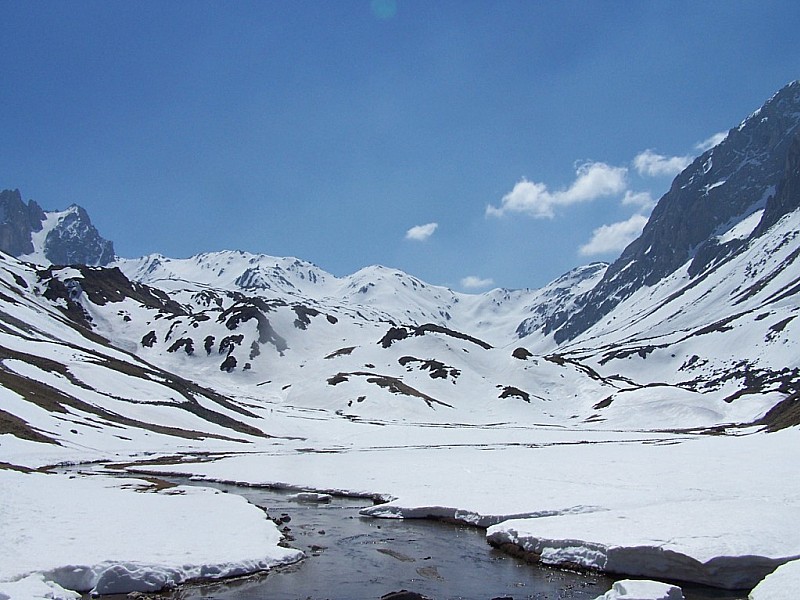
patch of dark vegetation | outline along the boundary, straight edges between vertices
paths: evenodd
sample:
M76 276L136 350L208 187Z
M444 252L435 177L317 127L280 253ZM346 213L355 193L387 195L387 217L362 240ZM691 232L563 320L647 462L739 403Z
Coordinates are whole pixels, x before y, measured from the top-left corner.
M504 386L501 393L500 392L499 398L502 399L513 397L517 397L530 404L530 394L513 386Z
M220 314L217 321L224 322L228 330L236 330L241 323L256 319L259 343L272 343L280 353L289 348L284 338L276 333L265 314L273 310L272 306L267 301L257 298L248 298L241 296L236 303Z
M449 329L439 325L429 323L416 327L411 326L407 327L397 326L392 326L378 343L385 348L389 348L394 342L403 340L411 336L422 336L430 333L447 335L448 336L475 344L485 349L492 349L491 345L479 339L469 335Z
M6 470L15 471L23 473L32 473L36 471L30 468L5 462L0 461L0 470Z
M643 359L646 359L648 355L657 349L662 348L667 346L644 345L646 346L634 347L611 351L604 354L603 358L598 361L600 365L604 365L610 361L616 359L623 359L631 356L636 355Z
M157 335L155 331L151 330L141 338L141 344L143 347L152 348L157 341Z
M199 292L198 292L192 296L192 300L198 304L202 304L209 307L213 305L221 308L223 304L222 298L215 292L208 290L204 290Z
M26 280L16 273L10 272L15 281L18 286L24 289L28 289L28 284Z
M310 308L299 304L291 306L297 317L294 322L294 326L302 330L306 330L311 321L310 322L310 317L316 317L321 313L316 309Z
M770 326L770 332L778 333L782 332L785 328L794 318L794 316L791 316L783 320Z
M327 379L327 385L335 386L341 383L348 381L348 377L346 373L341 373L341 372Z
M434 324L426 324L418 327L414 330L414 336L420 336L429 333L434 333L443 334L458 339L470 342L479 346L485 349L492 349L491 345L475 337Z
M219 354L226 354L226 353L230 356L234 349L241 344L244 338L244 334L238 334L227 336L221 340L219 347Z
M800 425L800 391L789 396L774 406L761 418L752 424L763 426L766 431L773 432Z
M37 271L38 278L46 287L44 296L51 300L61 298L69 303L74 301L81 295L85 295L89 301L98 306L103 306L108 303L120 302L128 298L135 300L144 307L175 315L188 316L188 311L164 292L140 283L132 282L116 267L111 268L77 265L73 267L80 272L81 277L62 281L54 274L63 267L53 266Z
M224 361L220 364L220 370L226 372L231 373L235 368L237 364L237 360L232 354L228 354Z
M194 345L193 338L180 338L168 348L168 352L172 353L176 352L181 349L185 350L186 354L190 356L194 354Z
M396 377L361 371L349 373L340 372L326 380L328 384L334 386L344 382L348 381L350 377L365 377L367 382L383 388L394 394L403 395L422 399L430 408L434 408L434 405L438 405L453 408L453 406L432 397L420 391L405 383Z
M577 361L560 354L553 354L544 357L544 359L557 365L562 366L570 365L583 372L591 378L597 381L606 381L603 377L592 368Z
M324 359L331 359L340 356L350 355L355 349L355 347L346 347L335 351L331 353L324 357Z
M204 348L207 353L207 355L210 355L212 351L214 343L215 343L215 337L212 335L208 335L204 340Z
M598 410L606 408L611 405L614 399L614 395L610 395L593 406L593 410Z
M715 379L711 384L720 387L724 382L734 379L740 380L743 387L732 394L723 399L726 403L730 403L746 395L755 394L763 394L769 392L778 392L790 395L800 392L800 368L790 369L786 367L778 371L754 368L750 363L744 361L734 367L725 371L720 377Z
M249 356L249 359L252 360L259 356L261 352L259 342L254 340L251 344Z
M41 443L46 443L60 445L57 441L47 436L33 428L30 424L15 415L11 414L0 409L0 434L10 434L20 439Z
M77 378L62 364L49 359L0 347L0 385L13 391L26 400L50 412L66 414L68 407L98 418L103 426L124 426L142 429L161 434L188 439L211 438L232 441L243 441L230 437L143 422L88 403L49 385L19 374L7 368L2 361L9 359L18 360L32 365L46 372L56 373L82 389L95 390ZM164 372L149 371L113 358L97 356L99 365L152 382L154 376L164 385L182 394L187 400L181 404L162 403L171 406L187 410L211 421L239 432L266 438L260 430L200 406L192 393L201 393L202 387ZM205 396L218 402L223 401L227 407L249 416L255 416L230 402L212 390L205 390ZM111 396L122 403L131 401L127 399Z
M378 343L384 348L389 348L394 342L403 340L410 336L408 329L402 327L391 327Z
M524 347L517 347L512 353L512 357L521 360L526 360L534 355Z
M424 360L409 356L405 356L398 359L399 364L406 367L410 372L411 368L407 365L416 362L420 363L419 369L431 371L429 375L433 380L438 378L445 379L451 377L454 383L460 374L460 370L446 365L439 361L431 359Z
M435 399L428 395L406 384L397 378L390 376L377 375L373 376L368 376L366 380L368 383L372 383L386 389L392 393L402 395L421 398L429 407L433 408L435 404L452 408L452 405L443 402Z

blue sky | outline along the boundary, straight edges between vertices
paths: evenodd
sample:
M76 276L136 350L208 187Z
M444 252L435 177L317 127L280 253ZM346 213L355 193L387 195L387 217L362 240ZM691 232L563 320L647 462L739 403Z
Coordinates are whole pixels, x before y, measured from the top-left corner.
M341 277L373 263L399 268L432 283L467 291L541 286L574 266L597 260L613 260L643 224L653 203L667 190L674 174L714 135L736 125L786 83L800 76L800 9L794 1L630 1L268 0L256 2L150 1L32 2L0 0L3 34L0 38L0 188L16 188L49 210L80 203L122 257L158 252L177 258L224 248L304 258Z

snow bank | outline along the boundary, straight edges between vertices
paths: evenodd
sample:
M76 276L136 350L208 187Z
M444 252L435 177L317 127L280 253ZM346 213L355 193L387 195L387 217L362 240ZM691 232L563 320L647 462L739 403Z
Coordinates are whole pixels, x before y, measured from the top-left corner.
M495 546L512 544L548 564L569 565L635 576L676 579L731 589L751 588L778 566L800 555L800 534L791 525L796 517L795 506L763 499L758 507L758 519L753 519L751 502L739 500L724 500L669 503L633 509L507 521L489 528L486 538Z
M614 583L612 589L595 600L684 600L681 588L671 585L649 580L622 580Z
M21 586L29 574L43 573L45 585L55 584L69 590L90 591L101 594L154 591L196 579L215 579L252 573L297 560L303 556L300 551L279 547L280 532L261 510L240 497L205 488L177 487L154 494L146 481L99 477L74 478L62 475L27 474L0 470L0 483L4 496L0 514L0 529L3 533L3 543L0 547L0 592L13 597L6 589L11 584Z
M777 568L773 573L769 575L753 589L749 596L749 600L796 600L800 591L800 560L796 560L785 564Z
M0 582L0 600L37 600L41 599L54 600L78 600L81 596L76 592L67 590L55 583L50 581L45 581L44 575L38 574L34 574L13 582Z

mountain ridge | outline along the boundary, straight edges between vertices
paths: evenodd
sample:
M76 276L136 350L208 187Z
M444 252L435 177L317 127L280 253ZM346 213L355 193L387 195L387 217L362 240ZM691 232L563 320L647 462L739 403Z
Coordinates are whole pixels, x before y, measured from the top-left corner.
M101 237L84 208L74 204L62 211L45 211L32 199L26 205L19 190L0 190L0 250L13 256L39 264L67 264L108 265L115 259L113 243Z

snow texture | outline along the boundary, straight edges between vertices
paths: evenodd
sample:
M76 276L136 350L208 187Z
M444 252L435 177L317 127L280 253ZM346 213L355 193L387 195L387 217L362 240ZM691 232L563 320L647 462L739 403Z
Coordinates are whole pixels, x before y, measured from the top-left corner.
M612 589L595 600L683 600L684 597L680 588L676 586L649 580L621 580L613 584Z
M69 590L102 594L155 591L196 579L215 579L251 573L298 560L303 553L277 546L281 536L274 523L259 509L238 496L224 494L206 488L178 487L154 493L147 482L129 479L17 473L0 470L4 499L0 519L4 542L0 548L0 586L17 585L27 594L27 584L18 583L33 574L43 574L45 585L55 584Z
M769 575L750 592L749 600L795 600L798 596L800 589L800 560L796 560L785 564L777 568L773 573Z

